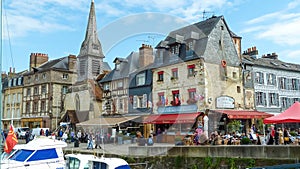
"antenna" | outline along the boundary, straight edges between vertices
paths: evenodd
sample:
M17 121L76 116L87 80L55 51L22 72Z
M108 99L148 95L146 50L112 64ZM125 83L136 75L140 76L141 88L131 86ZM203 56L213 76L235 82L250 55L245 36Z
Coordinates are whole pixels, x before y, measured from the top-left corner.
M135 41L140 41L144 43L149 42L148 40L142 40L140 39Z
M150 35L149 34L148 39L151 39L152 41L152 46L154 46L154 42L157 37L153 35L152 36Z
M209 17L205 14L212 14L213 17L214 13L214 12L207 11L203 10L202 14L203 20L207 19Z

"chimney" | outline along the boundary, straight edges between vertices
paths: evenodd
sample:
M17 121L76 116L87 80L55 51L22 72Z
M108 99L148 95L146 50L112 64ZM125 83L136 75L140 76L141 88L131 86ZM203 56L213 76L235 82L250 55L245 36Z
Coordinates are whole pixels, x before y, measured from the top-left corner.
M151 45L142 44L142 47L139 48L139 68L141 68L149 65L153 63L154 62L153 49Z
M276 53L272 53L272 54L263 55L262 58L265 58L277 60L278 59L278 55Z
M15 72L15 68L10 67L8 74L8 77L13 77L15 73L14 70ZM13 70L13 71L12 72L12 70Z
M5 71L3 71L1 75L2 80L3 79L7 77L7 75Z
M257 51L256 46L252 46L254 47L249 48L245 51L243 53L244 55L248 55L252 57L256 57L257 54L258 56L258 49Z
M48 61L48 54L38 53L31 53L30 57L30 61L29 70L32 71L32 67L38 67L42 65L43 64Z
M68 57L68 67L69 71L75 72L76 70L76 63L77 59L75 55L70 54Z

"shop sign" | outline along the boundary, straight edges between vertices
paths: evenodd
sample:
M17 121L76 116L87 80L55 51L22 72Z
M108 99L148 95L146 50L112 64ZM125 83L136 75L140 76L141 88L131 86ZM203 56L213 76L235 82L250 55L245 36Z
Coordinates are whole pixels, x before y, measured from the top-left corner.
M216 108L234 109L232 108L234 108L234 103L235 101L233 97L225 96L221 96L217 98L216 101Z
M198 107L196 106L198 105L182 105L180 106L173 106L159 107L157 111L158 111L158 114L166 114L183 113L193 113L197 112Z

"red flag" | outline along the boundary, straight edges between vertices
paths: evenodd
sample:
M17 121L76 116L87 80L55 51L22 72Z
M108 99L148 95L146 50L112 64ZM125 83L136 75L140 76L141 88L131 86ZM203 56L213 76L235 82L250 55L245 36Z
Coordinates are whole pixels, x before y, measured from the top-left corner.
M6 153L10 153L15 145L19 142L18 141L13 129L12 125L11 124L10 129L8 135L7 134L6 140L4 146L4 150Z

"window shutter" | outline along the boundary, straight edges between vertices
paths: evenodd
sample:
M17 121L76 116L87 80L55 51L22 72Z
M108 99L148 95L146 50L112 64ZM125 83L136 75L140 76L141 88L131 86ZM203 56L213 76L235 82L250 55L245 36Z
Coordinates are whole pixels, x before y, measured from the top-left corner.
M120 103L119 105L120 99L118 99L120 98L116 99L116 111L119 111L120 107Z
M147 107L147 94L143 94L143 105L142 103L144 109L145 108Z
M137 99L138 99L136 95L134 95L133 100L133 109L136 109L137 107Z
M279 106L279 95L280 94L276 93L276 106Z
M263 99L263 105L266 106L267 105L266 98L267 100L266 96L266 93L262 93Z

